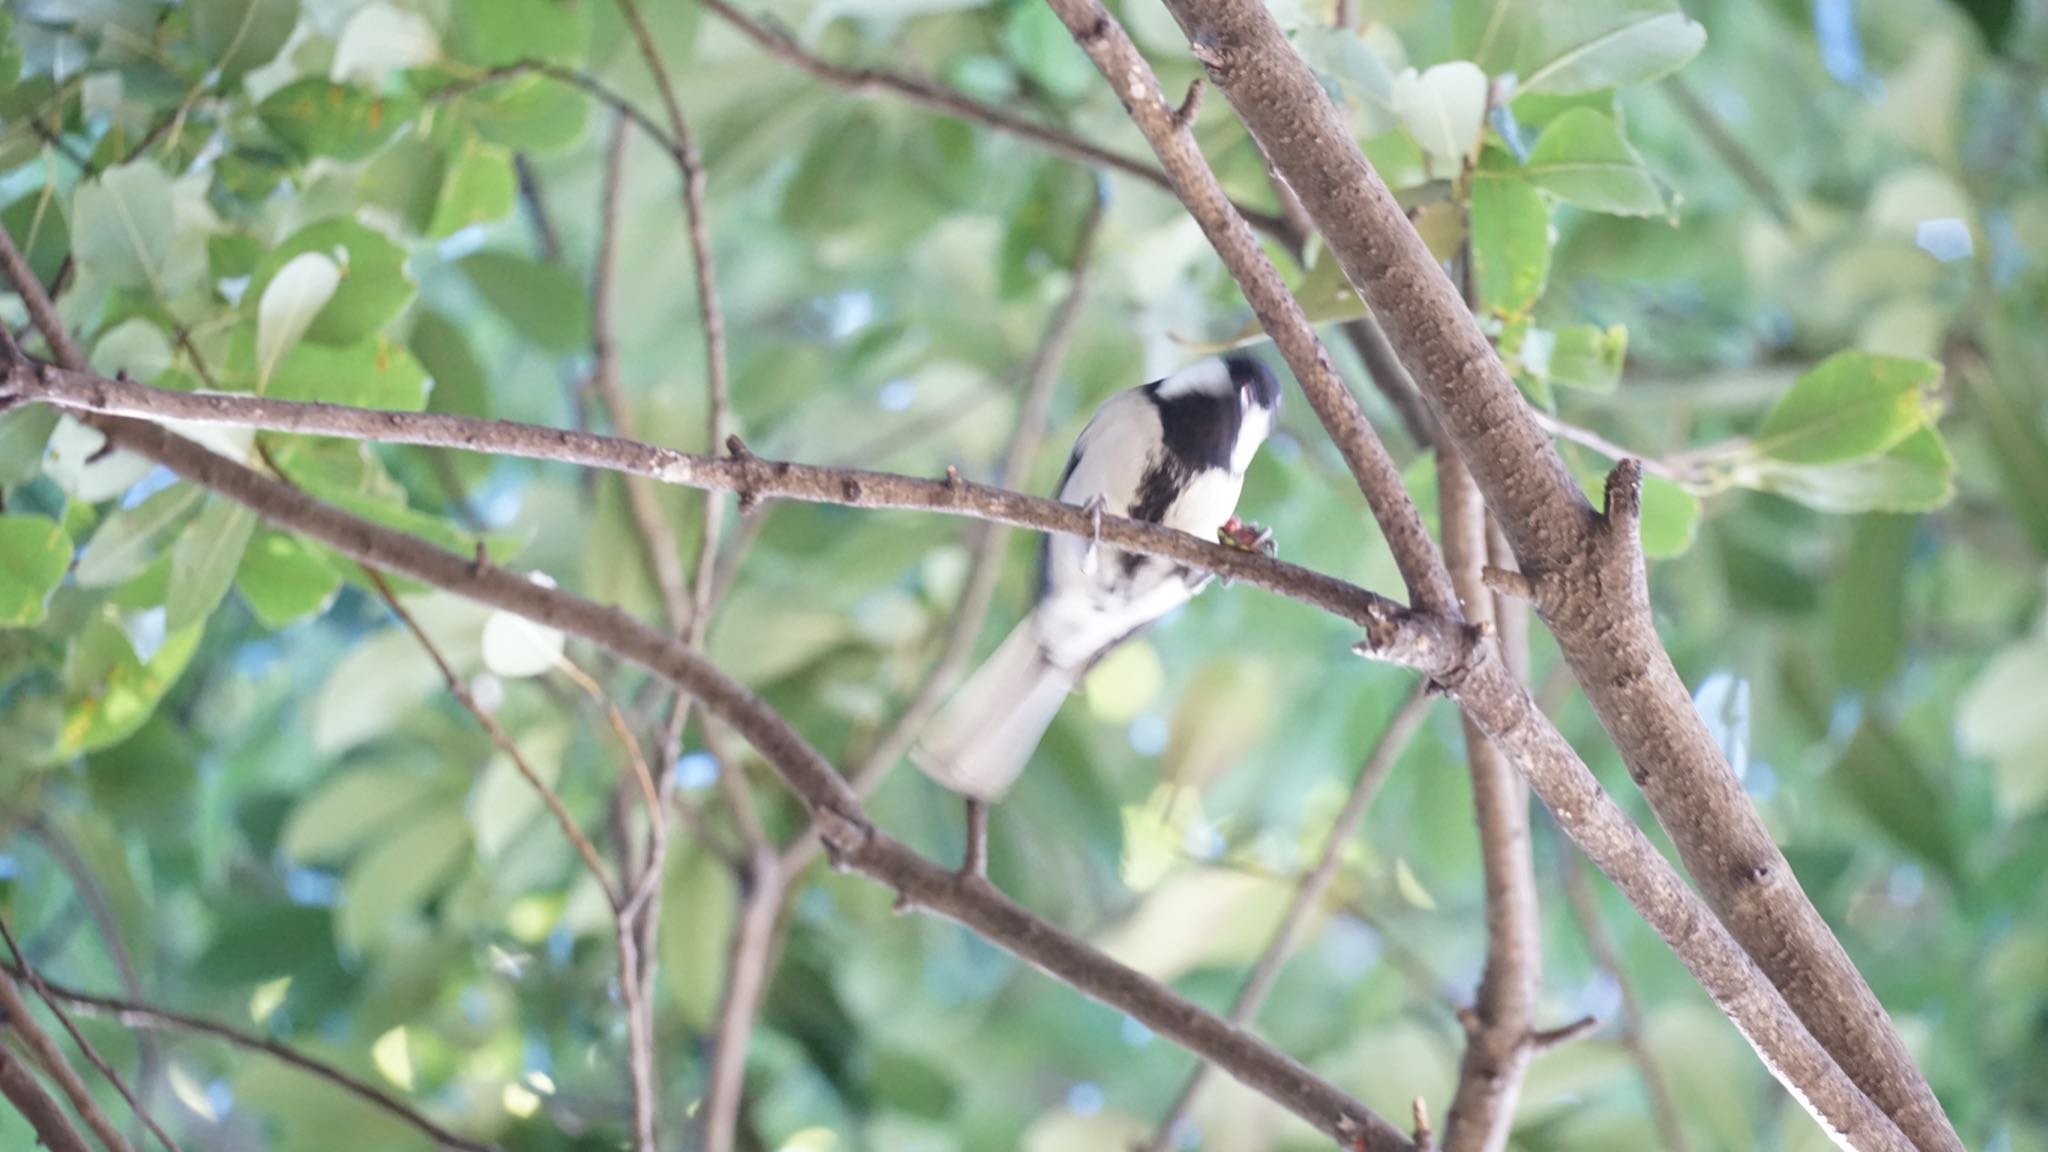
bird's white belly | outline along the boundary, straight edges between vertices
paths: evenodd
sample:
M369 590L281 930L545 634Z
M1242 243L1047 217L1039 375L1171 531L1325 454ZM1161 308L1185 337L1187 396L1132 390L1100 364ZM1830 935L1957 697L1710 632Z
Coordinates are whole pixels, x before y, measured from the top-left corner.
M1211 541L1216 539L1218 530L1233 514L1240 496L1243 480L1242 475L1216 470L1207 470L1194 477L1179 499L1169 507L1163 521L1165 525Z

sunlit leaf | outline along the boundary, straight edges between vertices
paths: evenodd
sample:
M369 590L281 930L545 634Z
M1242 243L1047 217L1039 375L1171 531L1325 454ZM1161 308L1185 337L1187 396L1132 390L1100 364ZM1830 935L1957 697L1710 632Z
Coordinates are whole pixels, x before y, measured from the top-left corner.
M1485 73L1468 61L1455 61L1434 66L1423 72L1408 69L1394 79L1391 91L1392 106L1400 121L1422 150L1447 171L1453 171L1477 147L1488 96L1488 82Z
M259 521L256 512L246 506L216 497L184 528L173 551L166 605L166 626L173 631L204 622L231 587L246 547Z
M262 390L282 356L294 347L321 309L327 305L341 282L341 270L331 257L309 250L291 258L265 288L258 306L256 344L258 367L258 391Z
M266 255L253 273L245 299L256 301L266 299L272 280L304 254L318 254L332 260L340 274L339 284L305 329L305 338L319 344L354 345L377 332L410 302L416 289L406 272L406 252L379 232L346 218L333 218L303 227Z
M79 266L110 283L145 290L162 283L174 236L173 194L168 176L152 162L140 161L107 171L97 179L77 186L70 218L72 243Z
M1551 121L1527 156L1523 171L1538 186L1566 202L1597 211L1625 215L1657 215L1667 210L1663 189L1611 118L1592 109L1574 109Z
M522 337L544 351L563 353L583 348L589 341L590 317L585 291L575 277L562 266L502 252L484 251L464 258L458 265L475 289Z
M1527 312L1543 292L1549 273L1552 240L1549 212L1541 193L1526 180L1513 178L1512 171L1503 170L1475 181L1472 189L1470 215L1473 256L1480 303L1488 313L1513 317Z
M287 42L299 17L299 0L194 0L188 5L194 49L226 80L232 82L273 59Z
M140 573L163 549L197 509L205 496L204 490L192 485L179 483L160 491L133 508L118 509L99 526L79 557L75 575L81 587L112 587Z
M359 87L310 76L289 85L268 96L256 110L273 135L304 161L322 155L344 161L366 159L419 111L416 101L404 94L384 95Z
M47 596L60 582L71 564L73 546L69 536L56 521L34 516L0 515L0 627L15 628L33 626L43 619Z
M1870 512L1927 512L1945 504L1955 495L1955 463L1936 428L1922 427L1882 455L1838 464L1800 465L1765 459L1756 462L1743 481L1762 490L1776 492L1821 511L1843 513Z
M1940 365L1927 361L1843 351L1800 377L1765 418L1754 437L1755 450L1776 460L1794 464L1829 464L1882 454L1930 424L1936 413L1931 393L1940 376Z

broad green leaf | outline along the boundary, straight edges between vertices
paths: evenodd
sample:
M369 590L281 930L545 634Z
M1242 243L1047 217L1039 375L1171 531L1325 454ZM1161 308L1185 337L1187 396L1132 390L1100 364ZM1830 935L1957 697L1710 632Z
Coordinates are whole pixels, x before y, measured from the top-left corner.
M1967 753L1993 762L1993 793L2001 812L2009 819L2022 819L2048 807L2048 708L2042 708L2042 685L2048 685L2048 639L2032 636L2004 648L1990 661L1961 700L1957 716L1958 744Z
M235 575L236 588L259 622L271 629L279 629L302 618L323 612L339 589L341 578L321 555L295 537L265 529L260 531L245 549Z
M1503 172L1499 178L1482 178L1474 182L1471 195L1470 220L1474 265L1481 307L1489 315L1513 317L1527 313L1541 295L1547 281L1551 256L1550 214L1541 193L1532 184Z
M1254 957L1283 912L1285 901L1281 885L1274 880L1220 867L1177 871L1146 896L1135 913L1094 940L1096 946L1115 959L1158 980L1171 981L1204 964L1238 964Z
M428 407L435 412L488 417L493 410L486 376L465 332L441 313L423 309L417 315L409 341L411 351L433 381Z
M1645 554L1651 558L1669 558L1681 555L1689 550L1696 536L1702 512L1700 499L1678 485L1658 476L1644 476L1641 505L1640 537Z
M296 345L321 309L331 300L341 281L341 270L332 258L320 253L307 251L290 258L266 287L258 304L256 342L258 366L257 392L262 393L281 358Z
M482 139L517 151L532 153L558 152L572 147L583 138L589 119L591 98L546 78L532 75L517 78L462 96L460 107Z
M30 627L42 621L49 594L62 580L71 563L73 546L69 535L54 520L32 516L0 515L0 628Z
M453 804L418 814L401 828L371 843L367 852L357 859L344 878L336 925L337 940L345 948L362 954L373 950L403 921L421 910L426 901L440 890L472 850L468 823L459 807Z
M508 253L485 251L464 258L458 265L481 296L526 340L546 352L567 353L585 348L590 338L590 315L584 290L573 274L561 265L541 262Z
M278 367L265 392L269 397L282 400L321 401L389 411L419 411L426 406L427 374L407 350L380 335L348 348L304 342L292 351Z
M1095 69L1052 9L1045 4L1023 4L1012 6L1003 26L1002 42L1007 55L1042 88L1062 100L1076 100L1089 93L1098 81Z
M1688 18L1673 0L1608 0L1599 4L1571 0L1495 0L1495 33L1477 61L1490 71L1513 71L1519 79L1518 94L1566 95L1651 81L1676 70L1704 48L1705 28Z
M1477 148L1488 99L1488 81L1485 73L1468 61L1453 61L1433 66L1422 73L1408 68L1393 81L1391 96L1395 114L1422 151L1441 166L1437 171L1456 173L1463 160Z
M1902 846L1953 880L1957 877L1960 851L1952 821L1952 804L1929 778L1925 767L1895 732L1871 719L1866 718L1830 774L1852 803Z
M406 271L406 253L386 237L348 218L332 218L303 227L265 256L253 274L244 300L262 301L273 279L301 254L316 253L332 259L342 275L338 286L304 332L307 340L324 344L353 345L377 332L411 302L416 289Z
M433 776L406 767L370 765L333 776L296 805L285 824L279 843L285 854L295 862L310 865L339 864L390 831L403 817L437 801L451 800L447 787Z
M1568 111L1547 126L1526 159L1523 172L1541 188L1564 201L1599 212L1624 215L1659 215L1668 209L1662 188L1612 119L1598 111L1582 108Z
M2037 554L2048 557L2048 430L2026 412L2022 378L1998 362L2004 358L1995 356L1993 372L1962 372L1961 402L1982 430L2005 497L2004 507L2023 527Z
M97 528L78 560L75 576L81 587L100 588L118 586L143 571L163 550L203 501L205 490L187 483L177 483L153 495L135 507L117 510Z
M43 453L59 420L58 410L45 406L20 407L0 413L0 488L22 483L37 475L41 468Z
M1779 493L1823 512L1927 512L1946 504L1955 494L1955 464L1936 428L1925 426L1882 455L1840 464L1796 465L1765 459L1753 463L1753 473L1739 478L1748 486Z
M186 526L173 551L165 609L167 628L173 631L203 623L227 593L258 520L256 513L243 505L217 498Z
M463 145L459 156L449 166L427 234L433 238L442 238L468 227L500 220L511 212L517 193L517 181L510 152L500 146L469 141Z
M374 3L358 9L342 30L329 71L331 79L375 86L397 71L433 65L440 57L439 37L427 17L387 3Z
M592 5L561 0L457 0L454 6L452 45L459 58L481 67L497 67L528 59L539 59L571 67L582 64L590 47Z
M19 81L24 60L22 49L14 37L13 19L10 14L0 10L0 94L10 90Z
M79 266L111 284L148 291L161 284L174 237L173 195L169 178L156 165L145 160L118 167L76 187L70 220L72 241Z
M1293 42L1327 88L1344 99L1356 133L1362 137L1375 137L1397 123L1394 111L1394 74L1384 59L1364 37L1386 27L1379 25L1357 30L1331 27L1314 21L1294 32Z
M441 673L409 630L392 626L354 645L325 681L315 700L311 724L314 747L324 755L338 755L391 729L408 711L446 689ZM406 598L408 610L458 675L468 675L480 665L482 628L491 610L442 592Z
M191 22L192 45L200 55L229 85L273 59L288 41L299 17L299 0L193 0L187 6Z
M397 225L407 232L424 234L434 217L447 169L446 149L437 141L413 132L396 138L366 165L357 188L365 206L374 206L389 214Z
M1842 351L1800 377L1765 418L1754 439L1754 450L1775 460L1795 464L1829 464L1879 455L1931 424L1937 413L1932 395L1940 376L1940 366L1930 361Z
M1866 693L1873 693L1887 684L1902 662L1908 618L1905 597L1905 574L1919 522L1912 516L1872 515L1859 518L1854 525L1847 553L1838 566L1839 576L1833 585L1832 653L1835 676L1844 686Z
M255 110L269 130L303 162L320 156L348 162L367 158L419 111L417 101L405 94L384 96L363 88L311 77L294 82L270 95Z
M0 224L14 241L46 290L54 286L56 274L71 251L71 232L64 210L64 199L52 189L41 189L21 196L0 210Z
M544 801L534 785L527 780L508 755L499 752L482 770L469 794L467 810L478 854L487 864L497 861L545 812ZM523 731L513 738L524 762L547 788L554 789L560 778L568 740L566 728L550 727L534 731ZM561 837L550 819L548 835Z
M168 633L149 661L139 659L121 625L104 618L94 620L73 644L66 669L67 699L62 731L51 757L60 761L125 739L145 722L185 668L198 647L201 630L195 627Z
M661 918L658 952L665 978L660 982L661 990L688 1024L697 1029L707 1029L716 1019L729 962L727 946L715 934L701 930L705 924L732 924L740 896L731 870L711 853L695 847L671 856L665 890L674 907L691 910L685 915L666 915Z
M1537 330L1532 330L1524 340L1521 355L1523 366L1549 384L1597 392L1610 392L1618 385L1626 355L1627 331L1618 325L1604 329L1591 325L1575 325L1555 332L1543 332L1539 340Z

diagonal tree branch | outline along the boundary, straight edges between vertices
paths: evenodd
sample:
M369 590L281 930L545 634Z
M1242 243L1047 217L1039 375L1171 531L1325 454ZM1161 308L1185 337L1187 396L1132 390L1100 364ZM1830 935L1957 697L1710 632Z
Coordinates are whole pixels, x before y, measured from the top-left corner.
M1238 992L1228 1019L1233 1025L1248 1026L1256 1016L1277 979L1280 969L1297 944L1310 912L1320 904L1339 871L1343 850L1356 835L1379 789L1426 718L1430 697L1426 685L1418 685L1395 711L1366 760L1342 809L1332 824L1316 864L1302 878L1268 944ZM1193 1110L1212 1072L1209 1064L1198 1062L1144 1147L1145 1152L1165 1152L1175 1146L1182 1125Z
M0 917L0 935L13 959L13 966L9 973L0 976L0 984L13 975L33 990L86 1058L109 1084L113 1086L135 1115L169 1152L182 1152L178 1144L161 1126L147 1107L79 1029L29 962L4 919ZM8 991L0 991L0 997L10 1014L15 1012L14 1003L19 997Z
M35 1079L28 1069L4 1044L0 1044L0 1095L14 1105L36 1132L39 1142L54 1152L91 1152L85 1140L59 1105ZM4 1037L5 1029L0 1027L0 1037Z
M0 972L0 1026L17 1037L33 1059L57 1085L88 1128L108 1152L133 1152L131 1146L100 1107L88 1088L50 1036L36 1021L13 976Z
M1707 901L1837 1062L1927 1152L1960 1152L1962 1145L1875 996L1804 893L1719 751L1654 630L1633 517L1595 514L1452 286L1385 185L1353 143L1341 115L1265 8L1248 0L1166 0L1202 63L1303 202L1350 281L1375 314L1471 469L1536 591L1536 606Z

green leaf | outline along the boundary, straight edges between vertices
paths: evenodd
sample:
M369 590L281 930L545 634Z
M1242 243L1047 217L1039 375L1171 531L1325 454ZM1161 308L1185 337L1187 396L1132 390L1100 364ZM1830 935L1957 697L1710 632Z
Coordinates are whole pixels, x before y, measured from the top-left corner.
M438 311L422 310L414 324L409 343L411 350L433 381L428 407L433 412L488 417L493 410L485 373L462 329Z
M229 589L259 518L253 510L223 498L210 502L185 529L173 551L166 602L166 628L175 631L204 622Z
M424 234L432 220L440 197L447 166L446 150L436 142L416 133L409 133L396 139L374 157L364 169L357 189L365 205L373 205L389 213L401 227L413 233Z
M387 141L399 126L411 120L420 111L416 100L406 94L384 96L358 87L336 83L314 76L295 82L271 94L257 107L257 114L274 135L303 161L322 156L347 162L367 158Z
M294 537L266 529L259 532L242 554L235 576L236 588L259 622L267 628L278 629L307 616L323 613L340 587L341 578L318 552Z
M1591 325L1577 325L1553 332L1531 331L1524 341L1520 356L1525 367L1549 384L1597 392L1610 392L1618 385L1626 356L1627 332L1620 324L1604 329Z
M303 252L289 260L264 290L258 305L256 334L257 392L263 392L280 359L297 344L318 312L330 301L341 281L341 271L333 259L318 252Z
M278 843L290 860L309 865L339 864L388 833L403 817L435 802L450 799L446 788L434 777L407 767L370 765L333 776L294 807Z
M498 753L483 769L469 795L467 810L479 857L487 864L498 862L505 852L516 845L521 834L544 816L544 799L508 756ZM560 779L568 737L566 728L551 727L535 732L521 732L517 739L523 759L539 780L552 790ZM547 835L561 836L550 820Z
M1746 485L1780 494L1818 510L1837 513L1876 512L1927 512L1946 504L1955 494L1955 464L1937 430L1925 426L1881 456L1832 465L1794 465L1766 459L1753 464L1754 474L1738 477Z
M419 411L426 406L427 374L407 350L380 335L354 346L343 348L314 344L300 344L279 366L264 394L280 400L319 401L390 411Z
M1835 676L1845 686L1868 694L1886 685L1902 663L1906 634L1905 572L1917 530L1917 517L1896 515L1871 515L1858 518L1833 585L1832 651Z
M1566 112L1546 127L1525 161L1524 172L1539 187L1568 203L1604 213L1638 216L1663 214L1668 206L1662 188L1610 117L1592 109L1579 108Z
M464 144L460 154L449 167L427 234L431 238L442 238L468 227L502 219L512 211L517 192L517 181L510 152L499 146L471 141Z
M121 625L104 617L93 620L73 643L66 665L66 711L60 736L51 756L59 761L121 741L146 722L162 698L180 676L199 646L200 628L169 633L147 664L137 657Z
M47 406L17 407L0 414L0 488L25 482L40 473L43 453L59 420L58 411Z
M1395 78L1392 88L1393 109L1408 133L1425 154L1442 166L1435 171L1455 173L1466 157L1478 147L1487 106L1489 81L1485 73L1469 61L1458 60L1435 65L1420 73L1410 68Z
M526 75L463 96L460 108L483 139L519 152L542 154L567 150L582 140L589 120L590 97L542 76Z
M19 81L24 60L22 49L14 37L13 17L6 12L0 10L0 94L8 91Z
M2022 819L2048 806L2048 710L2041 707L2043 685L2048 683L2048 638L2030 637L2003 648L1988 664L1961 700L1956 717L1959 744L1967 754L1991 760L1993 767L1993 793L2001 813L2010 819Z
M192 45L211 68L219 70L222 81L231 86L245 74L271 61L288 41L299 17L299 0L194 0L186 7L190 14Z
M566 66L582 65L590 48L592 4L578 0L459 0L455 7L452 38L456 54L465 61L487 68L510 64L527 59L539 59Z
M51 191L39 190L20 197L0 211L0 223L22 252L38 279L47 290L53 287L56 275L71 250L71 232L63 208L63 199Z
M47 598L62 580L71 563L73 547L70 537L57 522L40 517L0 515L0 628L18 628L36 625L43 620Z
M1509 178L1482 178L1473 183L1470 207L1472 247L1480 304L1487 314L1512 318L1527 313L1544 291L1551 257L1550 215L1542 195L1530 182Z
M1644 476L1641 503L1640 537L1646 557L1669 558L1685 554L1695 540L1702 512L1700 499L1678 485L1658 476Z
M347 218L331 218L304 227L270 252L257 267L243 299L258 302L266 297L270 283L296 256L313 252L331 258L341 270L341 283L305 330L305 339L322 344L353 345L372 336L411 302L416 290L406 271L406 252L381 234Z
M79 267L113 285L145 290L161 284L174 236L173 199L170 180L161 169L146 160L111 169L96 180L80 184L74 194L71 222L72 241Z
M1935 787L1922 765L1896 733L1872 719L1866 718L1830 774L1852 803L1900 845L1934 867L1953 882L1957 877L1960 854L1947 797Z
M1039 85L1061 100L1076 100L1089 93L1097 82L1097 72L1053 10L1045 4L1027 3L1012 6L1003 27L1002 42L1007 55Z
M75 574L80 587L101 588L117 586L142 572L159 554L202 502L205 491L191 484L178 483L156 493L135 507L117 510L98 527L79 558Z
M1580 0L1532 0L1523 4L1500 0L1496 10L1509 9L1491 46L1478 62L1491 72L1512 71L1519 77L1518 93L1565 95L1646 82L1673 72L1703 49L1707 36L1702 26L1686 17L1673 0L1613 0L1591 4Z
M1940 366L1931 361L1850 351L1838 353L1799 378L1767 415L1755 438L1753 449L1773 459L1793 464L1828 464L1879 455L1930 424L1936 415L1932 394L1940 376Z
M546 352L567 353L583 349L590 340L590 315L583 287L565 267L507 253L484 250L464 258L457 264L481 296L526 340Z
M662 917L657 948L662 970L671 977L662 981L662 990L686 1022L701 1031L714 1023L723 991L728 963L727 949L716 934L703 931L704 924L731 924L740 899L732 873L715 855L697 848L672 855L664 890L677 907L691 910L687 915Z
M337 939L345 948L366 953L378 946L402 920L418 912L427 900L442 888L452 873L472 852L469 830L461 809L453 804L420 814L393 833L373 842L345 876L336 924Z

